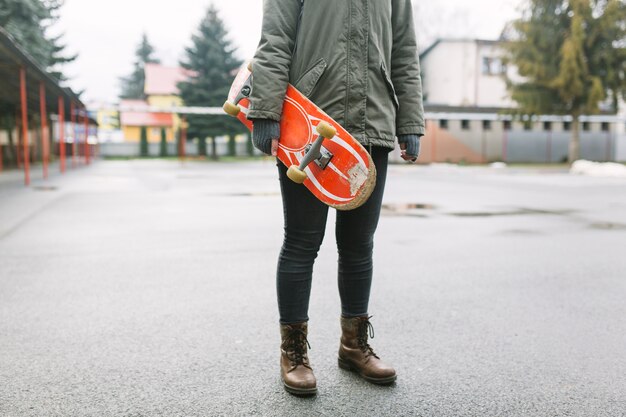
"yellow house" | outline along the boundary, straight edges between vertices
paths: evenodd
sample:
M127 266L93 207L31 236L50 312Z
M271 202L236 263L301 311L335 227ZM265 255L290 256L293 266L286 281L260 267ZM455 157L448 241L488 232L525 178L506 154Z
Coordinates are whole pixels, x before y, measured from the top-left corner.
M119 129L119 115L117 110L112 106L103 106L98 108L96 114L96 119L98 123L99 129L104 130L111 131Z
M158 64L145 64L145 77L144 92L147 100L123 100L120 104L123 109L132 109L129 111L123 110L120 115L120 122L125 140L133 142L139 141L142 127L147 129L148 142L159 142L161 138L161 130L165 129L167 141L174 141L181 125L181 118L177 115L166 110L182 106L183 102L179 95L177 84L188 79L194 73L179 67L168 67ZM152 107L163 108L165 112L157 113L146 111L148 106Z
M167 142L175 140L174 120L173 113L156 113L147 111L148 106L146 102L141 100L122 100L120 106L123 110L120 114L120 122L125 141L132 142L138 142L141 137L141 129L146 128L147 138L148 142L160 142L161 138L161 130L165 130Z

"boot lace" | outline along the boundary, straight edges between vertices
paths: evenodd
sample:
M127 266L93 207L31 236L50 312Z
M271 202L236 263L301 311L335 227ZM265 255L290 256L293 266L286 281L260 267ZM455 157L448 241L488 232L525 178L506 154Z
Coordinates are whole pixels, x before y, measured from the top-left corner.
M373 326L369 320L374 316L369 316L368 318L360 321L357 331L357 339L359 347L366 357L373 356L379 359L368 342L368 335L372 340L374 337L374 330Z
M311 367L308 362L307 349L311 349L311 347L304 331L300 329L292 329L287 336L284 343L284 349L291 363L292 368L289 372L295 369L297 366L302 365L310 369Z

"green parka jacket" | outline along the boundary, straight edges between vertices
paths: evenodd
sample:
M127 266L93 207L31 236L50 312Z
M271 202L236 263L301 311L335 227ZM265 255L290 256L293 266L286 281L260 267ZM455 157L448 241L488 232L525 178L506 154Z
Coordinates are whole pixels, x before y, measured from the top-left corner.
M253 88L248 118L280 120L283 100L288 82L293 85L351 133L361 144L393 148L396 135L409 134L424 135L424 121L419 60L410 0L306 0L301 4L301 0L264 0L263 22L261 40L253 61Z

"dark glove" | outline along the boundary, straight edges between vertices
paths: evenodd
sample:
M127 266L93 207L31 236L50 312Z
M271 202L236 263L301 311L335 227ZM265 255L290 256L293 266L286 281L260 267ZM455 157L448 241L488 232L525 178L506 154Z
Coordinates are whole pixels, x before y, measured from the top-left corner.
M398 135L398 142L402 151L403 159L412 161L414 162L419 155L420 149L420 136L415 134L407 134L403 135Z
M272 140L280 138L280 123L276 121L268 119L252 119L253 125L252 140L255 147L267 155L271 155Z

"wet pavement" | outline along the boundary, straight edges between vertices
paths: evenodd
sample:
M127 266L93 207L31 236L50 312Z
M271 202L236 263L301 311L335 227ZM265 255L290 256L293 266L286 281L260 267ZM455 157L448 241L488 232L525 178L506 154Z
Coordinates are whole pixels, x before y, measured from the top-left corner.
M319 395L304 400L284 393L278 376L278 331L274 281L276 259L282 236L281 204L274 161L219 163L137 160L133 161L101 161L46 181L36 178L29 189L22 187L19 173L0 173L0 416L626 416L626 179L570 176L562 168L508 168L393 165L390 170L375 251L375 274L370 307L376 338L371 342L378 354L398 368L398 382L390 387L375 387L336 367L339 303L336 285L336 255L332 215L315 269L310 311L310 356L318 379Z

